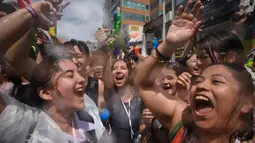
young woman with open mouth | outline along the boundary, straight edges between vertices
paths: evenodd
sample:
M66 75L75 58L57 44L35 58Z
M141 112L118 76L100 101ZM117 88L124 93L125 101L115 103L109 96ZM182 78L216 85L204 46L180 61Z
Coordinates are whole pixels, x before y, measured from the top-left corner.
M131 79L131 65L126 61L122 59L114 62L112 68L112 73L114 84L114 88L110 90L109 89L108 95L109 99L107 102L107 107L110 112L110 119L109 119L112 130L113 143L134 143L137 138L139 134L139 130L143 109L143 104L141 100L138 96L134 89L132 77Z
M201 73L201 69L198 67L197 62L197 55L195 54L188 54L184 56L184 58L183 56L179 62L186 70L189 73L194 76L199 76Z
M201 1L199 0L194 1L190 0L185 8L179 7L176 17L169 29L166 38L150 57L149 57L138 66L138 72L136 76L135 85L146 106L152 111L153 115L161 121L167 122L171 125L169 129L169 138L171 143L189 143L216 143L235 142L235 138L243 141L251 139L253 135L251 120L252 121L251 115L254 104L253 94L254 88L249 74L240 69L240 65L236 67L224 65L213 65L204 70L202 74L197 79L191 90L190 105L182 101L178 100L174 97L168 98L164 97L165 92L155 92L152 87L153 83L149 83L148 78L155 67L169 60L171 56L176 50L178 47L182 47L185 43L193 38L200 27L202 14L204 8Z
M52 1L52 3L45 1L41 1L31 5L30 10L22 9L16 12L16 16L10 15L9 20L0 23L9 25L14 24L15 29L5 31L6 28L1 28L0 31L5 33L5 35L10 35L24 32L24 34L19 40L19 36L13 41L17 42L10 46L13 46L5 53L11 57L8 60L12 66L28 79L33 87L35 92L32 96L34 96L36 108L33 108L21 103L9 96L3 95L0 96L0 136L0 142L13 142L17 143L32 142L59 142L63 143L78 142L97 142L95 131L96 126L95 126L93 118L85 111L85 98L84 93L86 84L86 80L81 75L79 69L73 61L73 57L69 55L65 57L57 55L48 55L38 66L35 61L31 60L28 56L31 42L34 36L34 26L39 24L29 24L32 23L36 23L40 20L48 20L44 13L48 14L56 10L53 6L59 7L62 1ZM34 18L34 11L38 14L36 18ZM43 26L48 27L47 23L44 22ZM4 40L2 36L0 40Z

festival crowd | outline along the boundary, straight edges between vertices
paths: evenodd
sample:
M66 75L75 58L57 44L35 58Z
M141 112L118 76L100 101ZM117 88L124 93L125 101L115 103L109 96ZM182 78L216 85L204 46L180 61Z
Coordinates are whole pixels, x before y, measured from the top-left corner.
M66 41L62 40L58 37L49 40L43 31L47 30L61 20L63 11L70 3L65 3L61 0L43 0L31 4L22 9L16 10L9 7L8 10L0 9L0 51L1 55L0 62L0 143L7 143L255 143L254 109L255 101L254 96L255 62L252 54L251 59L247 59L240 36L245 30L241 29L248 21L248 14L242 11L236 12L232 18L233 27L231 31L218 31L207 34L194 42L196 35L202 31L204 6L202 0L189 0L186 5L179 7L164 40L146 56L142 54L137 54L136 45L131 46L120 37L111 36L108 29L99 28L95 33L97 44L96 50L92 51L85 42L73 39ZM181 58L171 63L171 57L180 47L185 47ZM249 66L245 63L249 62Z

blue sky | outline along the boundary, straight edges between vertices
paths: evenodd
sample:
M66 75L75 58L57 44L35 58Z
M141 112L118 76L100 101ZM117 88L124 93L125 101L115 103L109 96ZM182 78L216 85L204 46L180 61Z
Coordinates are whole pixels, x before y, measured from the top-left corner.
M71 3L64 11L62 20L58 22L58 34L57 32L58 37L63 38L66 40L70 40L72 38L85 41L88 40L93 40L94 38L94 34L98 27L101 27L103 23L103 8L104 0L69 0ZM37 0L31 0L34 1L39 1ZM63 0L66 1L68 0Z

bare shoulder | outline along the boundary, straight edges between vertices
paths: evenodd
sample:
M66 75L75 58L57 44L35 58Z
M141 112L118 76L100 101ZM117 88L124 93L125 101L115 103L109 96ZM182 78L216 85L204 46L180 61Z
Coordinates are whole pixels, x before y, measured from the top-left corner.
M188 104L182 101L178 101L176 105L175 112L174 110L174 115L171 122L171 126L170 126L169 130L171 133L173 129L182 121L183 111L184 111L187 106L188 108Z

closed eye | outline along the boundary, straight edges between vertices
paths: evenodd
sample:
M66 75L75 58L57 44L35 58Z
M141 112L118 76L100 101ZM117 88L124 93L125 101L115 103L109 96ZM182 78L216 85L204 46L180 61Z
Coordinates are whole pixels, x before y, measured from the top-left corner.
M212 80L212 83L215 84L222 84L225 83L219 80Z
M64 74L65 77L73 78L73 74L74 76L73 71L66 71Z

